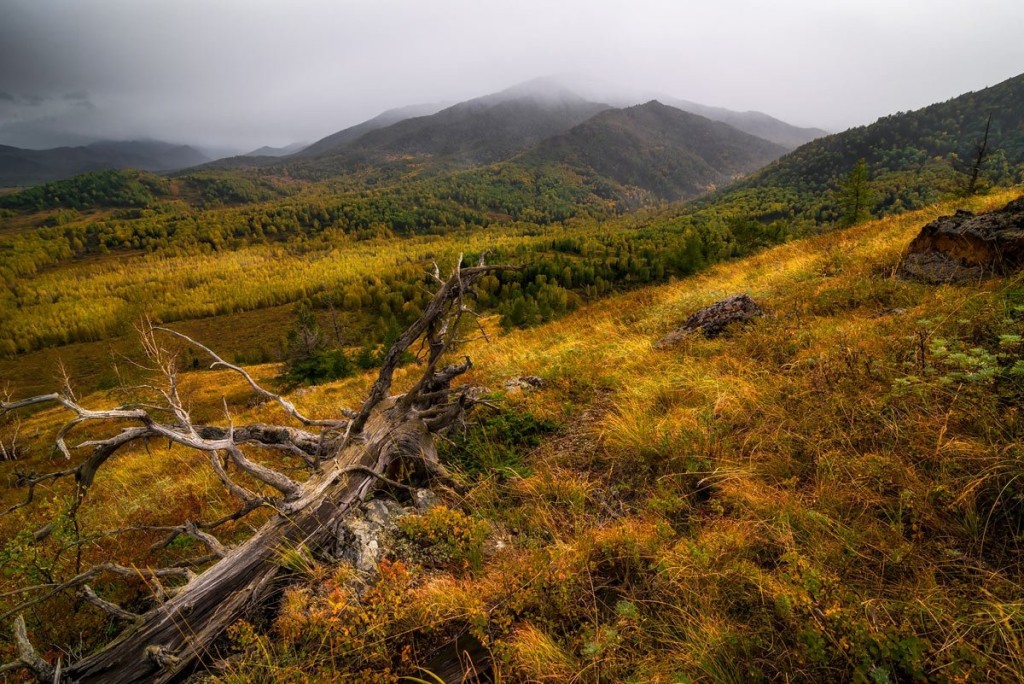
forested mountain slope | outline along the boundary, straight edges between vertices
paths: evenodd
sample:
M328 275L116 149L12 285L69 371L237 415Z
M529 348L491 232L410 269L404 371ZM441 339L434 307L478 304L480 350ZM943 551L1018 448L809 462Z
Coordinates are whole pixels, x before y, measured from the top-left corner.
M785 156L730 191L739 192L752 188L770 191L781 189L794 194L794 211L818 222L835 220L838 214L836 193L859 159L865 159L872 184L873 196L872 211L877 214L904 210L935 201L944 192L958 192L966 185L967 172L977 157L976 145L984 140L986 127L991 117L986 156L981 167L983 182L1003 184L1018 182L1024 172L1024 74L985 89L969 93L915 111L897 113L880 119L875 123L814 140Z
M554 162L589 170L620 185L635 187L649 192L659 199L671 201L691 197L728 183L763 166L785 152L785 148L744 133L728 125L652 101L635 107L605 111L565 133L546 140L520 160L526 162L533 160Z
M544 81L526 83L494 94L459 103L431 115L409 118L393 124L364 132L353 139L346 130L326 139L281 164L280 168L292 174L320 178L347 172L366 166L398 165L403 167L422 163L441 169L474 167L504 160L553 135L564 132L609 107L604 104L590 102L568 90Z

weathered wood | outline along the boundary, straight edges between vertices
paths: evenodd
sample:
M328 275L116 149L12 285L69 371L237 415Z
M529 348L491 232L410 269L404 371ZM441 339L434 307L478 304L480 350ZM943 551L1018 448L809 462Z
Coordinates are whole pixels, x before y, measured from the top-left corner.
M168 379L167 389L158 389L175 421L162 423L145 409L130 407L98 412L80 406L73 397L53 394L0 405L0 413L45 402L56 402L76 415L58 434L58 446L68 454L62 438L83 421L134 421L142 424L105 440L84 443L76 448L93 448L93 454L78 467L32 479L26 506L31 502L31 484L73 475L79 486L76 509L100 467L126 443L159 437L208 454L212 468L226 489L244 502L243 510L225 520L243 515L262 505L273 505L277 512L251 539L233 548L224 547L209 531L220 522L202 527L187 521L170 535L190 534L212 551L202 562L216 562L198 575L182 568L147 571L155 581L161 571L187 577L187 583L171 592L160 605L136 617L92 594L90 601L132 623L115 641L54 675L61 681L89 683L167 682L180 679L207 658L225 631L280 590L288 572L283 559L292 550L329 553L335 548L338 526L377 486L402 485L389 477L404 458L414 461L428 474L441 473L432 436L460 419L473 402L466 393L451 391L452 380L472 367L469 359L437 371L439 360L455 338L469 286L482 274L502 268L481 265L455 269L413 325L398 339L385 356L380 373L360 411L339 410L346 419L314 420L302 415L288 400L260 387L246 371L225 362L210 349L179 333L166 331L204 350L215 359L214 365L240 373L259 396L276 401L293 418L307 427L320 427L321 435L282 426L254 425L234 428L226 409L229 427L194 426L178 394L174 358L158 346L151 329L143 334L144 346ZM298 456L313 473L301 483L247 458L239 446L251 443ZM403 353L421 336L429 351L422 377L405 395L389 396L393 373ZM246 475L281 492L281 498L261 498L229 478L220 459L223 453ZM121 572L128 569L108 564L84 572L22 608L84 583L100 572ZM31 664L33 671L47 664L41 658Z
M299 499L269 521L251 539L228 553L224 558L188 583L169 601L140 616L139 623L101 651L65 669L65 676L73 682L103 682L112 684L145 681L167 682L173 680L208 655L207 649L233 624L249 611L265 602L277 588L276 580L285 572L279 556L288 549L318 549L331 547L339 522L378 485L378 478L351 468L356 465L385 473L391 464L406 456L436 460L431 434L415 415L393 416L393 401L388 406L375 413L366 423L365 440L352 443L323 473L304 483ZM174 655L174 659L152 657L155 652Z

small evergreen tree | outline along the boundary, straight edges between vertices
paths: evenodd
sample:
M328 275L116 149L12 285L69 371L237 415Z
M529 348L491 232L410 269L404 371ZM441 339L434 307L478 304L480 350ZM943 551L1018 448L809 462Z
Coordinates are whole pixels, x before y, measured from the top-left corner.
M840 201L841 213L841 225L845 227L851 226L870 217L871 192L868 183L868 171L866 159L860 158L843 183L841 189Z
M288 334L288 348L287 355L289 360L296 359L310 358L325 347L325 342L317 319L313 310L311 301L307 298L299 301L295 306L294 311L295 320L292 328Z
M288 334L288 342L285 369L282 378L286 383L297 385L301 384L314 385L352 375L354 371L353 364L343 349L329 349L310 301L305 299L297 303L294 310L295 322Z

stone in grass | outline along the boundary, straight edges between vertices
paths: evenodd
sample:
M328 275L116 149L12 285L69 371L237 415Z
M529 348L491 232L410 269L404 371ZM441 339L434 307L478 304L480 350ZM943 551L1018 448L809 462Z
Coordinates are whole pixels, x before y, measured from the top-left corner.
M395 520L412 511L389 499L373 499L363 504L350 516L343 521L337 531L337 546L334 555L341 560L346 561L364 578L375 577L378 565L388 542L388 538L396 528Z
M653 346L657 349L665 349L671 347L692 334L699 332L708 338L714 338L722 334L728 326L734 323L744 323L764 315L763 309L747 294L736 294L697 311L688 318L683 325L665 336Z
M416 513L423 514L438 504L437 495L428 489L418 489L412 493L412 506L403 506L392 500L383 498L372 499L362 504L338 526L334 556L349 563L364 581L374 579L380 559L387 554L397 531L397 520L403 516Z
M900 274L904 277L929 283L959 283L975 281L990 275L1005 275L1024 268L1024 197L1020 197L998 210L976 215L969 211L959 210L952 216L943 216L926 225L910 244L900 266Z
M530 391L543 388L545 384L543 379L537 376L516 376L505 381L505 389L507 393L512 394Z

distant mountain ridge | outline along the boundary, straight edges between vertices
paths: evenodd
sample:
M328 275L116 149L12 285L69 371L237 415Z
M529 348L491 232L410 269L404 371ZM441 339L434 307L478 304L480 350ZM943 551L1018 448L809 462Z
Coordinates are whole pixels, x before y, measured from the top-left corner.
M431 115L405 119L389 126L373 129L353 140L344 135L352 129L346 129L315 144L298 156L310 157L318 150L321 157L335 154L361 160L378 161L406 157L442 158L457 165L472 166L500 161L526 149L553 135L559 134L609 108L607 104L591 102L566 89L545 82L530 82L496 93L456 104ZM320 144L332 139L341 143L330 147Z
M78 147L61 147L44 150L32 150L0 145L0 186L8 187L39 184L93 171L132 168L149 171L170 171L196 166L210 160L193 147L156 141L106 141Z
M283 157L298 153L307 147L309 143L294 143L281 147L263 146L240 156L249 157Z
M801 128L780 120L767 114L757 111L749 111L741 112L719 107L709 106L677 98L661 98L664 104L717 121L727 124L739 130L788 148L793 149L821 137L828 135L827 131L816 128Z
M390 109L370 119L327 136L303 148L298 154L302 157L314 157L332 151L337 151L372 131L387 127L408 119L427 116L437 113L449 105L437 103L425 103Z
M209 158L194 148L150 142L103 143L46 150L27 150L0 147L0 185L33 185L90 171L131 167L151 171L199 170L274 173L311 180L340 176L368 169L386 169L387 177L394 178L414 168L434 173L498 163L523 153L613 107L607 103L586 98L553 78L542 78L452 105L420 104L388 110L368 120L333 133L309 145L295 144L283 147L264 146L241 155ZM666 105L733 126L738 130L788 148L824 133L818 129L801 129L759 112L737 112L669 98L658 98ZM659 184L658 196L690 196L671 181ZM711 186L720 182L723 174L704 169L694 175ZM669 166L665 151L659 163ZM684 176L696 170L692 162ZM724 177L733 177L731 166Z
M786 148L736 129L726 124L668 106L657 101L627 108L606 110L567 132L544 141L520 159L550 161L588 170L624 186L636 187L648 191L659 199L671 201L695 196L756 170L785 153Z

